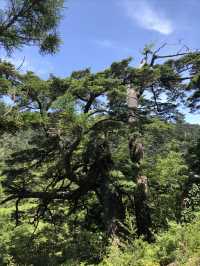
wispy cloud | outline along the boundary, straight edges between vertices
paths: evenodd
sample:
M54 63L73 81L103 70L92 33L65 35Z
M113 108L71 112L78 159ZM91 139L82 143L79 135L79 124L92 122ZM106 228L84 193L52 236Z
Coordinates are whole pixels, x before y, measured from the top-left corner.
M165 35L171 34L173 32L173 28L172 23L163 13L159 12L156 11L155 8L150 5L149 1L145 0L122 0L122 5L125 11L129 18L130 18L140 26L148 30L153 30Z
M1 0L0 3L0 8L3 9L7 7L7 1L3 0Z
M112 41L107 39L102 39L104 40L95 40L95 43L99 46L103 47L104 48L116 48L116 44Z
M127 54L128 53L129 55L132 51L131 49L125 46L124 45L124 44L116 42L112 40L108 39L98 39L100 40L95 40L94 43L100 47L102 48L109 49L116 51L120 51Z
M35 58L29 58L21 56L14 56L12 57L2 56L2 59L7 61L11 63L22 72L25 73L28 71L32 71L38 75L42 77L46 77L51 73L53 73L53 67L50 63L46 61L42 61Z

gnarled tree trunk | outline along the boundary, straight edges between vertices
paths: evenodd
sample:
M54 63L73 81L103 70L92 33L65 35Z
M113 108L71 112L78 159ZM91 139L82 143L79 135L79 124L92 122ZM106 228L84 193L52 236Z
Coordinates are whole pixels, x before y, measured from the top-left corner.
M128 122L130 126L132 125L134 126L137 121L137 111L139 103L139 95L136 89L132 88L130 84L128 85L127 86L127 103L129 111Z
M136 185L134 196L135 210L137 229L138 235L140 236L142 235L148 242L152 241L152 236L150 228L151 227L151 223L150 210L148 206L148 182L147 177L141 174L141 166L140 164L143 157L143 146L137 137L129 136L129 145L130 157L134 165L134 180L136 181L137 187ZM128 84L127 91L127 102L129 113L128 121L130 128L136 127L138 122L137 115L138 108L139 104L139 99L140 95L136 88L132 87Z

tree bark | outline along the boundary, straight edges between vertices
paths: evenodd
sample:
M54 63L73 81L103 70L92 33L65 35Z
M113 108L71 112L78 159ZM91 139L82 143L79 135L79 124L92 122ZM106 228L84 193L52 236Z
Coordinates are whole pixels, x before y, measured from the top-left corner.
M130 84L128 85L127 86L127 98L128 112L128 121L129 125L134 125L137 121L137 111L139 103L139 95L137 91L133 88L132 88Z
M99 182L98 188L99 186L99 195L103 210L104 223L107 234L109 238L113 239L118 235L120 234L121 229L119 225L121 221L122 224L125 218L125 209L122 200L122 196L119 191L114 191L112 190L112 186L110 181L109 172L112 168L113 164L110 151L108 146L107 148L107 156L100 163L99 171L100 175Z
M119 227L120 222L124 223L123 222L125 218L125 214L124 207L122 202L122 198L117 193L113 192L111 192L107 187L107 191L104 191L104 201L103 199L104 205L104 209L105 221L106 231L109 237L113 238L113 239L120 234L120 225Z
M138 175L136 178L136 182L137 184L136 189L134 194L135 212L136 217L137 231L139 236L144 236L144 239L151 243L152 239L152 234L150 229L151 227L151 221L150 210L148 204L148 190L147 177Z

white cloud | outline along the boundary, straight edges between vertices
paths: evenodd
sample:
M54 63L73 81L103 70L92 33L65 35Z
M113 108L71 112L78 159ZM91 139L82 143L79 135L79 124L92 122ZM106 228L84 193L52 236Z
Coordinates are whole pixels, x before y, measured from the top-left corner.
M95 43L100 46L106 48L116 48L116 44L112 41L107 39L102 39L104 40L96 40Z
M123 0L123 1L122 5L125 10L125 11L129 18L131 18L133 21L138 23L138 25L144 28L149 30L153 30L165 35L171 34L173 32L173 28L172 23L163 13L159 12L159 13L151 6L150 5L148 1L144 0Z

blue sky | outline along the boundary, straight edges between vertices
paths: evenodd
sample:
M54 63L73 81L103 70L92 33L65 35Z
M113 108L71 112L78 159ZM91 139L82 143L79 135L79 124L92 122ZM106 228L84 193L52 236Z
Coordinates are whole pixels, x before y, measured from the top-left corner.
M141 59L141 51L145 44L153 42L158 46L164 42L169 42L168 50L176 51L180 48L179 43L185 44L191 48L195 49L199 48L200 39L199 28L200 22L199 20L200 0L68 0L65 4L64 17L59 28L60 35L63 41L59 52L53 56L40 56L37 48L29 47L15 53L11 59L16 65L20 65L25 55L24 70L32 70L42 77L47 78L50 73L63 77L69 75L73 70L77 70L89 67L94 71L102 70L110 65L113 61L117 61L130 56L134 57L133 64L137 66ZM186 116L186 120L192 123L200 123L200 115L189 114L185 109Z

